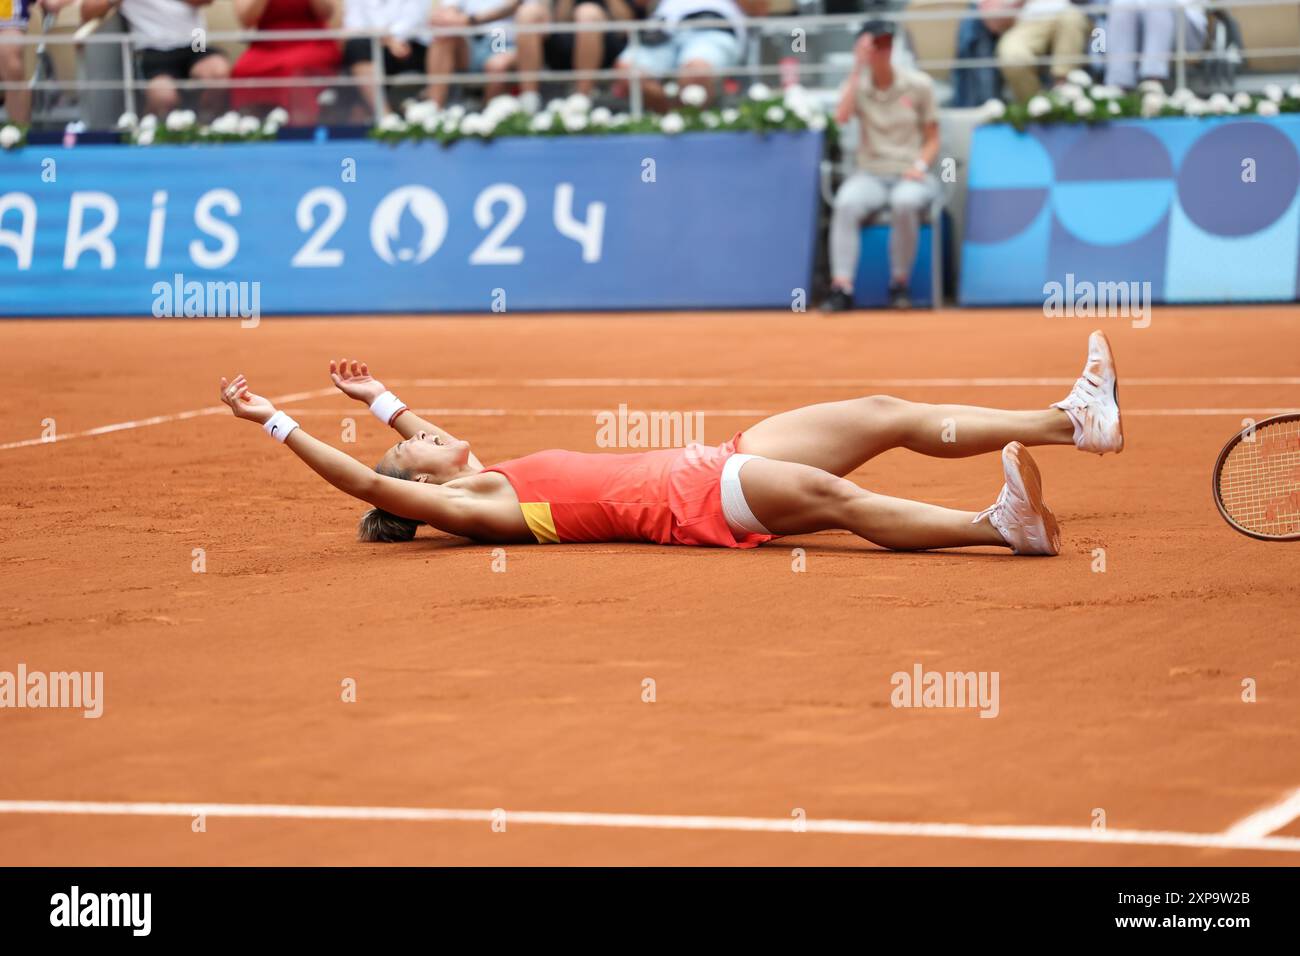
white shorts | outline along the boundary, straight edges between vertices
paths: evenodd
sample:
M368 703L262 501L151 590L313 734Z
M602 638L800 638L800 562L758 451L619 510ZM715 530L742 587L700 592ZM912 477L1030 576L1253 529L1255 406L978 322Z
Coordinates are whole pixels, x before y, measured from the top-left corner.
M634 66L651 75L664 76L674 74L685 62L700 61L707 62L717 73L740 64L742 46L734 31L723 29L680 30L672 34L667 42L651 46L630 47L620 55L618 62Z
M749 534L772 535L756 518L748 505L744 495L740 479L740 471L746 463L761 456L737 453L733 455L724 463L720 479L721 498L724 518L732 532L738 536Z

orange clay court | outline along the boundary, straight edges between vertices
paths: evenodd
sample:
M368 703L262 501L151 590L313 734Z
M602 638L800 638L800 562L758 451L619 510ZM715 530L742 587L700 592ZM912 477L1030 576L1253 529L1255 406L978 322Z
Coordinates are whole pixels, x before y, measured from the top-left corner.
M1232 531L1215 512L1209 478L1219 449L1247 418L1300 407L1300 308L1158 308L1148 330L1104 318L1119 368L1128 447L1103 459L1064 447L1034 449L1064 535L1058 559L1017 558L999 550L890 554L842 532L781 539L752 551L631 545L508 546L499 572L492 549L422 529L412 544L364 545L353 540L362 504L337 492L216 402L218 377L239 372L317 435L373 464L393 436L329 383L328 359L356 355L423 416L470 440L485 464L552 446L594 451L599 409L703 411L707 442L718 442L774 410L883 391L912 399L1040 409L1064 395L1078 373L1090 324L1023 311L821 317L738 313L495 318L269 319L253 330L232 321L4 321L0 335L8 372L0 403L3 528L0 669L104 671L104 714L98 721L69 710L10 710L0 716L0 864L1282 864L1300 863L1300 661L1296 604L1300 546L1251 540ZM961 508L984 508L1002 483L996 454L946 462L893 450L851 476L866 488ZM999 672L998 719L967 710L891 707L891 674L924 669ZM41 444L42 420L53 419L60 441ZM346 417L355 420L356 444L340 443Z

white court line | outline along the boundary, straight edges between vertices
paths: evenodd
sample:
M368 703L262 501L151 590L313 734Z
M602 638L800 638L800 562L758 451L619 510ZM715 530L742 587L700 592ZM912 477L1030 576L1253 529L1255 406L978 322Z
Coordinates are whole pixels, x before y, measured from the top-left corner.
M225 404L199 409L110 424L78 432L58 433L52 438L36 438L0 444L0 451L45 444L52 444L77 438L88 437L179 421L230 411ZM336 390L332 386L314 390L275 396L269 399L274 405L321 397L332 393Z
M1300 817L1300 789L1296 789L1282 800L1239 821L1226 830L1224 834L1239 838L1252 838L1264 836L1286 826Z
M574 417L593 418L597 415L614 413L614 409L547 408L529 409L481 408L449 408L410 408L413 413L422 417ZM1270 415L1298 411L1293 407L1257 408L1177 408L1125 409L1124 417L1162 417L1185 416L1201 417ZM763 409L689 409L690 413L710 417L733 417L756 418L774 414L781 410ZM299 416L345 416L356 410L350 408L330 409L308 408L293 408L293 414ZM667 410L644 408L643 412L662 412Z
M544 378L522 379L487 378L422 378L389 380L391 387L527 387L550 388L579 387L756 387L841 388L850 387L873 388L906 387L1020 387L1073 385L1075 378L1043 377L971 377L947 378L801 379L657 378ZM1123 378L1123 386L1234 386L1300 385L1300 376L1263 377L1253 376L1229 376L1225 377L1149 377Z
M639 385L745 385L742 380L668 379L549 379L518 380L423 379L394 381L393 387L472 385L485 387L511 384L562 387L573 384L626 386ZM48 444L208 416L226 411L225 405L204 408L105 425L78 432L56 434L54 438L33 438L0 444L0 451ZM415 414L470 417L539 416L568 416L589 417L611 410L555 409L514 410L499 408L438 408L434 409L413 409ZM1133 417L1195 416L1278 414L1296 411L1291 407L1213 408L1129 409L1123 414ZM1000 385L1070 384L1073 380L1036 379L897 379L893 380L866 380L850 383L862 387L888 387L908 384ZM1125 385L1146 384L1300 384L1300 379L1167 379L1125 380ZM270 397L274 404L285 404L334 394L333 386ZM706 416L721 417L759 417L774 414L776 410L744 409L692 410ZM294 409L294 414L309 415L346 414L350 410ZM786 380L787 385L825 385L829 383ZM781 384L780 380L749 384Z
M811 819L801 821L805 832L845 835L1059 843L1083 843L1300 852L1300 838L1191 832L1112 829L1101 830L1080 826L1034 826ZM428 808L196 803L43 801L0 800L0 813L80 815L206 817L319 820L492 823L495 810ZM795 833L794 819L782 818L535 811L505 811L506 824L629 829Z

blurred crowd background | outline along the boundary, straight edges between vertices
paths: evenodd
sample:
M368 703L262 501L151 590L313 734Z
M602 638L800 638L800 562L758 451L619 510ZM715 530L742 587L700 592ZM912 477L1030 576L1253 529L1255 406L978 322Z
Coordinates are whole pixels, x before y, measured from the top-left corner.
M636 110L671 111L686 87L704 88L710 104L741 95L755 81L827 91L827 103L863 55L858 45L861 20L881 17L897 26L891 55L896 66L920 70L932 78L938 107L976 107L991 99L1025 100L1083 68L1099 83L1130 90L1143 81L1158 81L1170 91L1179 80L1202 94L1294 82L1300 60L1300 5L1269 0L1219 5L1172 0L1117 0L1085 6L1062 0L530 0L158 0L0 0L0 80L5 88L2 120L24 126L109 128L125 108L160 115L183 106L209 118L231 109L247 112L287 111L292 125L373 121L411 98L472 105L508 91L530 112L550 97L578 92L617 109L628 104L632 76L639 82ZM130 49L95 39L129 35ZM270 31L293 31L287 39L256 35Z

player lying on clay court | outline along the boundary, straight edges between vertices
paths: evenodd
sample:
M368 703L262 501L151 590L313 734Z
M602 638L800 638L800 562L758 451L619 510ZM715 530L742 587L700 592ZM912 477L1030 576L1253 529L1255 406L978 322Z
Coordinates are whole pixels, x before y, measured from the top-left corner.
M373 469L310 435L290 417L250 391L243 375L220 382L222 398L237 417L257 422L333 486L374 506L361 520L359 536L362 541L409 541L420 524L481 542L637 542L750 548L779 536L843 528L888 549L907 550L996 545L1023 555L1056 555L1060 546L1058 521L1043 500L1040 473L1025 445L1070 444L1098 455L1124 449L1114 360L1104 333L1092 332L1085 371L1066 398L1043 410L1012 411L960 405L933 405L880 396L813 405L771 416L717 446L692 445L638 453L584 453L550 449L485 468L464 442L414 414L355 360L329 363L334 384L404 436ZM842 477L880 453L897 446L935 457L965 457L1001 449L1005 483L994 504L976 513L872 493Z

